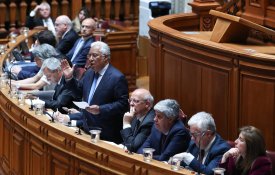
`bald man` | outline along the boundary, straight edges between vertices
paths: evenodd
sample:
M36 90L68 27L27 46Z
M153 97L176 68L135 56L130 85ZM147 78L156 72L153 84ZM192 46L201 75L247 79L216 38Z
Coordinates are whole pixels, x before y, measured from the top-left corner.
M57 17L55 23L56 37L57 37L59 41L57 45L57 50L64 55L66 55L72 48L79 37L77 33L73 30L72 25L72 23L69 17L65 15L62 15Z
M96 28L96 24L94 20L91 18L86 18L86 19L82 21L81 28L81 35L82 37L77 40L74 45L72 49L66 55L68 61L71 65L75 65L77 67L85 67L86 62L88 53L90 49L92 43L95 41L93 37L93 33Z
M121 130L121 135L123 139L123 143L127 148L128 150L132 152L136 152L137 150L143 143L150 134L153 123L154 116L155 114L153 109L152 109L154 101L153 97L149 91L145 89L136 89L132 94L128 101L130 106L130 111L124 114L123 121L123 130Z

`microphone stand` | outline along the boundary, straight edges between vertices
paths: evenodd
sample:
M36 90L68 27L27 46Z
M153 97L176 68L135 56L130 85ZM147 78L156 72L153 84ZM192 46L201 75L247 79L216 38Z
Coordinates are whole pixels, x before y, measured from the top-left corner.
M200 137L199 142L199 156L198 154L199 163L202 164L202 161L203 157L201 157L201 141L204 136L206 132L204 131ZM202 174L201 173L201 171L199 167L197 174L198 175Z

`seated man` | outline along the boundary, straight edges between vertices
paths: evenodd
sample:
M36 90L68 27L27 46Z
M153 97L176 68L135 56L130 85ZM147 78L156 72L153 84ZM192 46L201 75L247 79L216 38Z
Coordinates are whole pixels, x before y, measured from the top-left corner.
M56 48L59 52L65 55L66 54L71 50L74 45L74 44L79 37L77 33L73 30L72 25L72 23L69 17L65 15L61 15L56 18L55 25L56 35L59 40L59 41Z
M62 108L62 107L66 107L70 108L75 106L72 101L79 101L81 100L81 96L76 91L76 89L72 88L69 83L66 82L61 69L61 64L59 60L55 58L49 58L44 61L43 66L43 72L45 76L46 76L48 81L56 85L54 90L55 90L54 94L51 100L45 100L45 107L53 109L54 111L57 109L61 112L65 112Z
M30 27L28 28L33 29L34 27L43 26L48 28L48 30L52 31L55 36L56 34L53 21L50 16L51 10L50 5L46 2L42 2L41 4L36 6L35 9L30 12L29 17L27 17L26 26L26 27ZM35 17L38 10L39 12L39 13L38 17Z
M13 81L12 84L22 89L33 90L37 90L45 87L44 91L45 90L49 90L52 89L51 86L50 81L49 83L44 75L43 77L43 71L40 69L38 73L34 76L26 79L17 81ZM48 44L44 44L34 47L34 48L32 52L34 56L35 60L36 63L39 68L43 67L43 61L47 59L48 58L53 57L58 58L60 55L59 56L55 49L55 48Z
M83 20L81 28L81 35L82 37L78 39L75 43L73 47L66 55L67 59L71 65L75 65L78 67L83 67L84 69L87 59L87 55L90 49L92 43L94 42L93 33L96 27L96 25L95 21L91 18L87 18Z
M184 166L187 166L197 172L209 175L214 174L212 170L213 168L218 167L220 161L223 155L226 151L230 149L230 147L227 142L220 137L216 132L216 126L214 120L211 115L205 112L199 112L191 117L187 124L190 126L190 133L192 137L192 141L191 141L187 152L177 154L173 157L178 157L182 160L181 164ZM199 156L199 151L201 153Z
M190 140L190 136L188 131L180 120L179 121L180 109L179 104L174 100L170 99L166 99L159 102L154 106L154 109L156 114L154 120L155 123L152 128L151 133L147 139L142 146L138 149L137 153L143 153L143 148L151 148L155 149L153 156L153 160L154 159L162 161L166 161L172 156L177 153L187 150Z
M153 104L154 100L152 96L148 90L144 89L137 89L131 94L131 98L129 100L130 108L130 112L125 113L123 119L123 130L120 131L122 137L124 142L123 143L127 148L130 152L136 152L137 150L144 142L150 134L152 125L153 125L153 119L155 115L153 108Z
M38 72L39 72L40 68L35 62L35 64L27 62L24 62L22 66L21 64L12 66L11 72L15 75L17 76L18 80L21 80L35 76ZM56 43L56 41L55 37L52 32L48 30L43 30L45 31L42 31L37 34L37 38L34 45L31 49L33 50L34 48L35 47L42 44L48 44L54 47L55 47ZM31 54L32 61L34 61L34 56L35 55Z

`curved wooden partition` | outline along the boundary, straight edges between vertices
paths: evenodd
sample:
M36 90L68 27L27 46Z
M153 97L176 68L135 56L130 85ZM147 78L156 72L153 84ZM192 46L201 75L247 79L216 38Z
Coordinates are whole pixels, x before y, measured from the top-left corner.
M212 114L216 122L217 130L225 139L234 140L238 134L238 128L245 125L252 125L257 127L262 130L267 144L267 149L275 150L275 55L275 47L262 44L253 44L247 45L224 43L221 44L210 41L211 32L198 31L199 27L199 20L196 14L191 13L189 14L183 14L171 15L157 18L149 22L151 42L149 59L150 90L157 101L166 98L173 98L178 100L185 113L190 116L200 111L206 111Z
M19 106L16 99L10 99L8 89L1 89L0 96L0 175L6 175L10 174L17 175L70 175L121 174L138 175L161 174L191 174L191 172L184 169L177 171L170 170L170 165L160 162L154 160L150 163L144 162L142 155L133 154L129 154L117 147L105 142L101 141L95 144L91 142L90 136L85 134L81 135L76 135L75 130L58 123L50 123L49 119L45 116L37 116L34 112L29 110L29 106L25 105ZM16 44L9 44L9 48L6 54L2 55L1 62L9 56L11 51L21 42L26 39L22 36L18 36ZM31 31L30 35L36 32Z

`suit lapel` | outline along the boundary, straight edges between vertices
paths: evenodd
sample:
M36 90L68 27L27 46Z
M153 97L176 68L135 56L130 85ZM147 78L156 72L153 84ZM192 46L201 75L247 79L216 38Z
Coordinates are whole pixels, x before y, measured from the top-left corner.
M64 82L64 77L62 76L60 83L61 84L57 84L55 87L55 92L53 96L53 99L57 99L57 97L60 93L64 86L63 80Z

